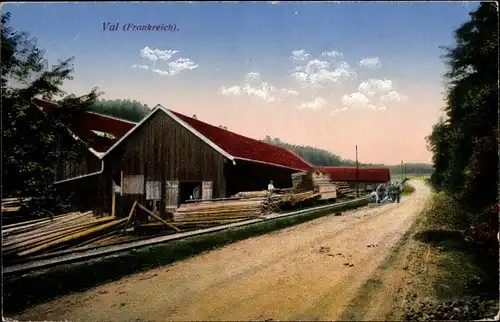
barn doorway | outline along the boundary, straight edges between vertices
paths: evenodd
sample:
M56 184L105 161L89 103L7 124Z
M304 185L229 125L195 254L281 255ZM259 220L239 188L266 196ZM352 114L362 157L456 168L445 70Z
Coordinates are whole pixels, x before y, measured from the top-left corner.
M179 181L179 198L180 203L184 203L188 200L195 199L201 199L202 195L202 182L193 181L185 182L181 181L180 183ZM198 187L198 194L196 197L194 189Z

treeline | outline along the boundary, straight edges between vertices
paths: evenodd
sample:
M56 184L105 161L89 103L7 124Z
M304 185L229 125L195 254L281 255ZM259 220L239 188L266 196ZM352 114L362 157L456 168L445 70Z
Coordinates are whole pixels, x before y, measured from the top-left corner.
M431 178L433 184L454 198L462 207L473 213L480 213L498 204L498 82L498 11L496 3L482 2L476 11L470 14L470 20L459 27L455 33L456 45L445 49L444 59L448 70L445 76L447 81L447 101L444 110L447 115L434 125L431 135L427 138L430 149L433 153L433 162L435 170Z
M263 141L267 143L286 148L294 152L313 165L318 166L355 166L356 164L355 160L344 159L338 155L326 150L308 146L302 146L290 144L282 141L278 138L273 138L267 135ZM400 165L389 165L370 163L365 163L359 162L359 166L376 167L388 167L391 171L392 174L399 174L402 172L408 175L429 175L433 172L433 167L431 164L419 163L404 163L403 169Z
M90 108L91 111L115 117L134 122L138 122L141 120L150 112L150 108L145 104L140 103L139 101L126 99L106 100L102 99L95 102Z
M270 144L286 148L294 152L307 161L312 164L318 166L355 166L357 162L350 160L346 160L337 155L326 150L316 148L308 146L303 146L293 145L282 141L278 138L272 138L267 135L263 141Z

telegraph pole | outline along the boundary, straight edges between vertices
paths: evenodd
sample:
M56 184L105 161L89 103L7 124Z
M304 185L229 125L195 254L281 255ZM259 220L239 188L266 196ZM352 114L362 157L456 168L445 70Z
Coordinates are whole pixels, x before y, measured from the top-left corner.
M356 196L359 197L359 172L358 155L358 148L356 144Z
M401 162L401 182L403 182L404 178L404 164L402 160Z

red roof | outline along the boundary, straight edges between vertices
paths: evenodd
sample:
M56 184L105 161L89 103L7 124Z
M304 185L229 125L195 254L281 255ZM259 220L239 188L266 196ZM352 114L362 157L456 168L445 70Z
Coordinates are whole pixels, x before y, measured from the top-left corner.
M390 168L375 168L359 167L358 179L359 181L368 182L385 182L390 181ZM333 181L356 181L356 167L317 167L317 169L325 173L329 174Z
M246 160L266 163L285 167L302 171L309 171L313 170L312 166L292 152L287 149L269 144L255 139L249 138L203 122L171 110L168 110L172 113L233 157L237 159L246 159Z
M136 125L136 123L92 112L85 112L82 116L75 120L72 124L68 124L68 127L75 135L83 140L87 141L91 140L91 147L98 152L105 152L120 138ZM32 101L38 106L48 113L57 106L57 104L36 98ZM94 133L92 130L111 134L117 139L105 138Z

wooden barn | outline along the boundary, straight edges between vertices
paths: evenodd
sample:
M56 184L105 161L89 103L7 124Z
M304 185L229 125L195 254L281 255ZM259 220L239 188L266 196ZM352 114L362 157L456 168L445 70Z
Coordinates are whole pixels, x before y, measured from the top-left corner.
M358 183L359 189L366 190L374 190L376 186L381 183L388 183L391 179L389 168L361 167L358 168L354 167L316 167L316 169L324 173L326 173L331 177L332 181L343 182L347 182L352 189L356 188L356 182Z
M76 130L84 128L114 134L114 138L106 141L110 146L102 145L97 153L90 152L98 157L99 163L89 155L89 160L73 167L81 170L62 173L57 182L66 188L79 193L79 205L89 205L83 199L91 200L94 209L101 214L126 215L134 201L164 213L172 210L185 201L193 198L198 199L226 198L239 192L261 190L265 190L272 179L276 188L285 188L292 187L292 173L303 171L310 171L314 168L291 151L240 135L170 110L158 105L138 124L118 124L119 120L110 117L106 123L108 127L103 126L98 130L90 124L72 127ZM128 126L130 127L125 135L122 130Z

